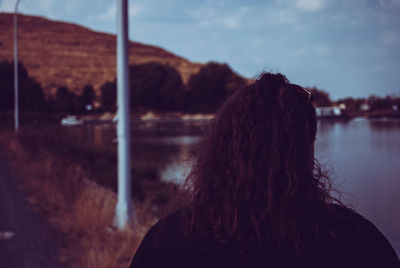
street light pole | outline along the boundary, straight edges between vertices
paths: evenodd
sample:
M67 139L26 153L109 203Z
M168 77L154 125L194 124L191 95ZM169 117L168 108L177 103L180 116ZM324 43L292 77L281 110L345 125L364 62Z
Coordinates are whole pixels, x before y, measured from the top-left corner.
M118 148L118 202L117 202L115 218L114 222L117 228L121 230L126 228L129 222L135 219L131 196L131 188L130 147L130 122L129 99L129 64L128 60L129 56L128 51L128 0L117 0L117 92L118 121L117 126Z
M14 20L14 102L15 114L14 112L15 120L15 131L18 131L19 125L19 109L18 104L19 106L18 99L18 28L17 21L18 11L18 7L20 0L17 0L15 5Z

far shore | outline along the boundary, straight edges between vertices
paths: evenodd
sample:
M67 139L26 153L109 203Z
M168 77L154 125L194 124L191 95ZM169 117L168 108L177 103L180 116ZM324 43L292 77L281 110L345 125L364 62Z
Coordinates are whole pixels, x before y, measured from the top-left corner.
M82 124L110 124L117 123L117 117L116 113L111 113L107 112L103 113L79 114L74 115L41 113L35 112L20 112L20 119L21 123L27 122L35 124L52 123L61 123L61 120L70 119L80 121L75 125ZM150 121L156 121L160 122L167 121L209 121L214 118L215 114L211 113L192 113L172 112L158 113L160 112L147 111L149 112L135 113L131 113L131 122ZM344 111L341 115L335 116L322 116L318 119L341 119L350 120L355 118L376 119L396 119L400 118L400 111L388 110L380 110L376 111ZM14 113L10 111L8 112L0 112L0 123L13 124L14 120Z
M149 112L138 114L131 114L131 120L134 121L197 121L207 121L212 120L215 116L215 114L196 113L197 114L187 114L175 112L169 113L158 113L149 111ZM400 118L400 111L395 111L389 110L387 111L361 112L345 112L341 115L337 116L322 116L317 118L323 119L326 118L333 119L337 119L372 118ZM91 115L87 115L75 116L85 123L108 123L117 123L117 114L105 113L103 114Z

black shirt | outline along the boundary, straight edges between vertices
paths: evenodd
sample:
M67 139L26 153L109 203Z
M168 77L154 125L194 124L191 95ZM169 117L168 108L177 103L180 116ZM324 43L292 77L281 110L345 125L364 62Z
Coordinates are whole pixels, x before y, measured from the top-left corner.
M340 217L329 220L329 227L326 232L335 232L335 244L327 239L321 239L318 254L300 257L285 248L275 249L266 241L265 245L255 249L253 253L245 259L241 258L238 250L231 246L221 244L211 240L203 241L191 239L184 235L179 211L164 218L151 228L142 241L131 263L131 268L166 267L181 268L185 267L196 268L205 267L209 268L218 267L238 268L243 267L372 267L392 268L400 267L400 262L393 248L388 241L372 223L353 211L333 204Z

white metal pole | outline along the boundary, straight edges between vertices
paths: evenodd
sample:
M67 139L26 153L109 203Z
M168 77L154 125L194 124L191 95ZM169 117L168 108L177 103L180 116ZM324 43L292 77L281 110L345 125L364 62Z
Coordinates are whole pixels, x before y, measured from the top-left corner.
M18 131L19 125L19 111L18 92L18 27L17 23L18 11L18 5L20 1L21 0L17 0L15 5L14 20L14 115L15 131Z
M133 218L134 220L134 214L131 196L130 149L130 131L129 88L128 35L128 0L117 0L117 86L118 121L117 126L118 148L118 202L116 207L115 224L118 229L124 229Z

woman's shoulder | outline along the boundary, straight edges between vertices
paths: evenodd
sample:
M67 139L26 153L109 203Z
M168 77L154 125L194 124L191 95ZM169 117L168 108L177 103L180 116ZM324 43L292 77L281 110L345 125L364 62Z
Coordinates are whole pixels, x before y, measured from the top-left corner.
M394 249L388 240L372 222L361 215L353 209L337 204L333 204L328 207L333 211L330 222L330 229L335 231L342 243L343 248L345 248L351 253L359 255L364 261L368 261L370 265L375 264L381 267L400 267L399 259Z
M186 212L182 210L179 210L164 217L151 227L144 237L139 246L131 263L131 267L172 267L176 264L172 263L182 258L182 254L186 251L187 245L182 226L181 219L182 213Z
M135 254L131 264L131 268L163 267L164 268L172 267L176 268L183 267L190 267L194 268L203 267L207 267L211 268L218 267L236 267L240 264L233 261L237 259L229 249L218 247L214 241L207 236L202 235L198 236L186 230L192 219L190 209L182 209L170 214L159 221L148 231Z
M165 245L165 242L168 242L169 246L172 246L183 239L184 235L183 227L182 222L182 216L185 212L183 209L173 212L162 218L155 224L151 227L144 237L142 242L151 243L152 246L157 248Z

